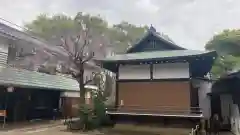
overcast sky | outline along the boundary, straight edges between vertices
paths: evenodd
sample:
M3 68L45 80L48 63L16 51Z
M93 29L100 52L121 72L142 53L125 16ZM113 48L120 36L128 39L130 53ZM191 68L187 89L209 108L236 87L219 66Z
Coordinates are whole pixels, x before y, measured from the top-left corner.
M33 19L40 13L48 13L52 14L57 13L63 13L74 16L79 11L95 14L99 14L111 23L116 23L124 20L136 24L145 24L149 25L152 24L156 27L158 31L162 32L170 36L177 44L190 49L204 49L204 44L215 34L220 32L224 29L231 28L240 28L240 0L1 0L0 17L1 17L20 25Z

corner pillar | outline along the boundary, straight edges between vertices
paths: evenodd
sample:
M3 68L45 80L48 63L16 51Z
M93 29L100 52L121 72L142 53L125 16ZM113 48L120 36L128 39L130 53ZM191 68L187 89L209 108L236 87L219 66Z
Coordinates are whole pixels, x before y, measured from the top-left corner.
M205 125L206 123L205 124L205 119L201 119L200 122L200 126L201 124L200 129L200 135L206 135Z

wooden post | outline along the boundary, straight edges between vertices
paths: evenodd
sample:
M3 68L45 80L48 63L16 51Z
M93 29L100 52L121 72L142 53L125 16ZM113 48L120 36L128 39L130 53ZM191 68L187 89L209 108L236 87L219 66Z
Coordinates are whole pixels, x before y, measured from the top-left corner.
M206 120L202 119L199 121L201 122L201 126L199 127L201 127L200 131L200 135L206 135L205 126L205 121Z

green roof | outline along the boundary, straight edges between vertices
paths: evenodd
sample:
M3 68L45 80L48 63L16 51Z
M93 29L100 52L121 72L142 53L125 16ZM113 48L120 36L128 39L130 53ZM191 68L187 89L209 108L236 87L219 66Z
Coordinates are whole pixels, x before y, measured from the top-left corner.
M61 90L79 91L78 83L76 80L69 78L61 76L54 75L50 75L42 73L31 71L19 69L8 67L9 68L4 68L0 69L0 84L3 85L22 86L22 87L39 88L50 89Z
M197 56L201 55L208 54L212 53L214 57L215 55L216 57L216 53L215 51L211 52L204 51L188 50L173 50L169 51L157 51L145 52L135 53L121 54L104 58L104 59L98 61L114 62L115 61L126 61L141 60L158 59L170 58L179 57Z

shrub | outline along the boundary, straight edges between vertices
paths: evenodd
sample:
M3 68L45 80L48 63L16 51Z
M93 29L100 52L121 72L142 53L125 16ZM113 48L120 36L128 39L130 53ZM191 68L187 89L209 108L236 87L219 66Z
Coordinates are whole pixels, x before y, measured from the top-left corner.
M106 106L104 102L106 100L102 99L105 98L100 94L103 94L99 92L93 99L94 108L94 112L96 116L97 122L98 120L99 128L107 126L111 123L110 118L106 113Z

